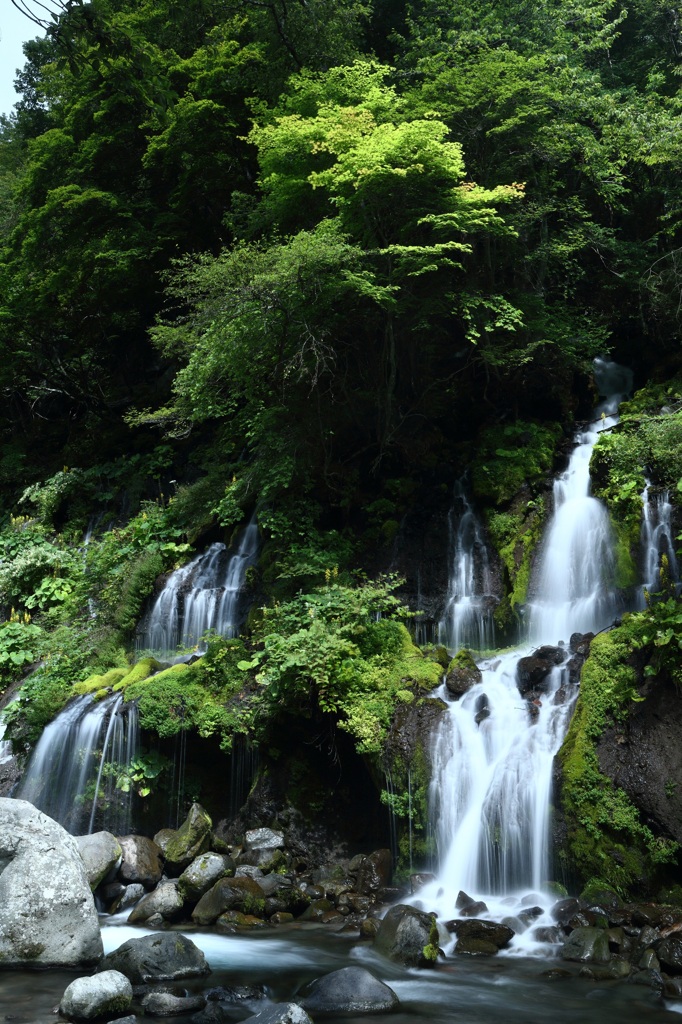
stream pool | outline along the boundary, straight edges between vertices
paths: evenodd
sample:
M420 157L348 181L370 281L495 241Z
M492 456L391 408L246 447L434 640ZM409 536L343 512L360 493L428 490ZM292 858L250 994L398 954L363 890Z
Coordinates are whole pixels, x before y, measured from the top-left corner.
M578 966L550 959L500 955L496 957L472 959L450 955L435 971L407 970L374 955L372 949L351 936L331 933L326 927L301 925L249 936L226 936L183 929L204 951L213 971L209 978L178 983L193 994L221 985L263 984L272 1003L293 1000L303 983L350 963L364 966L392 987L402 1003L399 1012L390 1015L391 1024L500 1024L562 1024L566 1022L585 1024L645 1024L649 1022L682 1021L682 1004L663 1000L646 987L618 982L596 982L577 977ZM0 1020L23 1024L53 1024L58 1019L53 1012L73 975L60 971L31 972L9 971L0 973ZM129 938L148 933L143 929L102 923L105 951L111 951ZM382 1018L362 1015L343 1018L324 1018L330 1024L370 1024ZM264 1007L262 1000L235 1008L235 1024ZM552 979L542 975L554 966L570 970L572 976ZM190 1017L152 1018L166 1024L187 1022Z

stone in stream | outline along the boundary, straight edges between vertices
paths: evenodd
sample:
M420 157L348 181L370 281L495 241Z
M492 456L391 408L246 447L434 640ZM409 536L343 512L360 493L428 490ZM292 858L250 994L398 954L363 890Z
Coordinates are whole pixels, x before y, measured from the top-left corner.
M181 1015L201 1010L206 1006L206 997L202 995L187 996L189 995L180 996L169 992L155 991L146 995L142 1000L141 1005L146 1015L158 1017L163 1017Z
M456 697L461 696L482 680L482 674L469 650L462 648L452 660L449 665L446 677L446 687L451 694Z
M611 957L607 930L588 926L575 928L568 937L561 953L561 959L582 962L607 963Z
M86 871L75 840L63 827L26 801L2 798L0 802L0 968L61 967L81 969L98 963L103 951L98 918Z
M134 908L128 918L128 923L143 923L158 914L166 921L176 921L183 915L184 901L179 891L177 878L161 882L152 892L145 895Z
M253 1016L247 1017L243 1024L313 1024L312 1019L301 1006L295 1003L287 1003L268 1007Z
M437 956L438 930L434 916L407 905L398 904L388 911L380 924L375 940L375 949L381 954L404 965L421 967L432 966ZM425 957L425 947L435 947L435 954L432 959Z
M658 944L656 951L657 956L661 966L666 973L676 975L682 974L682 938L678 935L672 935Z
M566 657L566 652L561 648L547 645L539 648L532 654L520 659L517 666L517 685L521 696L526 697L532 694L539 694L547 691L549 684L549 677L554 667L562 663Z
M199 901L192 913L192 919L195 924L202 926L212 924L219 916L227 911L237 911L241 913L252 913L264 909L265 903L263 891L255 880L247 877L239 878L230 878L224 877L217 882Z
M199 977L209 974L210 970L203 953L193 942L181 933L167 932L159 935L147 935L140 938L128 940L104 958L101 965L101 970L113 969L125 974L134 985L157 981L173 981L188 978Z
M163 871L163 863L161 850L149 837L134 835L129 835L118 838L122 851L122 860L118 874L121 881L128 884L133 883L141 884L148 890L153 889L161 879Z
M59 1013L71 1021L90 1020L103 1017L111 1017L130 1009L133 997L132 985L126 976L116 970L109 970L91 977L79 978L73 981L64 992L59 1007Z
M120 844L113 834L104 831L93 834L75 837L77 845L85 866L91 889L94 891L109 876L113 878L122 861L122 850Z
M514 936L514 931L505 925L485 920L469 920L454 922L453 928L458 938L456 952L460 952L459 946L462 942L462 952L465 945L473 940L486 942L495 947L495 952L506 947Z
M307 986L300 1001L301 1006L314 1018L325 1015L342 1016L360 1014L365 1015L391 1012L399 1007L399 1000L394 991L364 968L357 966L348 966L319 978Z
M210 852L207 852L194 859L184 870L178 879L178 892L185 901L195 903L222 877L235 874L235 861L227 855Z

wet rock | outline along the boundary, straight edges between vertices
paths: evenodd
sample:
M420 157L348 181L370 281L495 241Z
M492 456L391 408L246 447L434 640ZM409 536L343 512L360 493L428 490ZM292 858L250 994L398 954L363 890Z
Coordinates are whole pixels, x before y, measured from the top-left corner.
M146 922L157 914L161 916L165 921L172 921L180 919L183 911L184 901L178 890L178 880L174 879L160 883L155 890L143 897L128 917L128 922L132 924Z
M410 891L412 895L425 886L434 882L436 877L433 873L421 872L410 875Z
M96 1018L114 1016L130 1009L133 997L132 985L126 976L116 970L109 970L91 977L78 978L71 983L64 992L59 1007L60 1014L70 1020L92 1020Z
M465 907L473 905L476 901L464 891L460 890L455 901L455 908L460 911Z
M475 901L463 907L460 912L463 917L470 917L474 918L481 914L488 912L488 908L484 901Z
M176 1016L200 1010L206 1006L206 998L202 995L186 996L179 996L169 992L156 991L150 993L144 997L141 1004L145 1015L159 1017Z
M649 969L635 972L630 979L632 983L644 986L649 988L656 992L662 992L664 985L664 980L659 971Z
M493 943L485 939L467 938L462 938L457 941L455 949L455 953L459 955L474 956L490 956L497 955L498 951L498 947Z
M399 1006L399 1000L394 991L367 970L358 966L349 966L333 972L318 979L308 986L300 1000L301 1006L314 1017L329 1015L341 1016L361 1014L365 1015L391 1012Z
M125 883L139 883L149 890L153 889L161 879L163 872L163 860L161 850L149 837L134 835L128 835L119 838L122 854L122 859L118 874L121 881Z
M146 891L143 885L139 883L132 883L126 886L122 886L122 891L112 903L109 908L109 913L114 914L133 906L139 902L145 895Z
M3 967L64 967L82 969L97 962L102 954L102 943L96 909L82 858L75 841L61 826L25 800L0 799L0 961Z
M502 924L485 920L471 920L455 922L455 931L459 940L484 940L494 945L496 950L506 947L514 936L512 929Z
M491 710L487 694L481 694L475 701L474 709L475 713L474 718L476 724L479 725L490 716Z
M93 891L109 876L113 878L121 864L122 856L122 849L114 834L104 831L88 835L75 837L78 848L84 863L90 886Z
M528 927L539 917L544 913L543 909L538 906L533 907L528 907L522 910L518 915L519 919Z
M265 904L264 895L257 882L250 878L234 878L224 877L217 882L199 901L192 914L192 920L199 925L207 925L216 920L219 915L229 910L235 910L245 913L251 913L260 909L264 910Z
M115 950L107 955L102 962L101 970L117 970L124 974L134 985L157 981L173 981L188 978L205 976L211 972L203 953L190 939L178 932L166 932L158 935L150 935L128 940Z
M562 959L583 962L607 963L610 959L611 955L609 948L607 932L603 929L588 926L575 928L569 935L561 953Z
M565 980L573 977L573 974L568 970L556 967L553 967L541 973L541 977L551 980Z
M682 937L674 935L659 942L656 948L656 952L661 966L663 970L670 974L677 975L682 974Z
M249 851L258 850L266 850L283 849L285 845L284 837L283 833L267 828L260 828L248 831L245 833L244 849Z
M561 944L564 940L564 933L560 925L554 926L542 926L535 928L532 932L532 937L538 942L553 944Z
M387 849L380 849L363 858L357 872L356 890L364 896L375 894L381 889L389 885L392 879L393 863L391 851Z
M591 642L595 635L592 631L584 634L576 632L571 635L569 642L569 648L571 653L579 655L585 658L588 656Z
M178 880L178 891L183 900L190 903L196 903L220 878L235 874L235 864L230 856L208 852L194 859L183 871Z
M640 970L649 970L660 971L661 965L659 959L653 949L646 949L643 953L639 960L637 965Z
M542 693L547 692L549 685L549 677L554 667L562 663L566 657L565 651L561 648L547 645L539 648L532 654L519 660L517 667L517 686L521 695L525 697L535 693Z
M208 850L210 842L212 829L212 821L209 815L198 803L193 803L185 820L165 846L166 869L172 874L180 875L190 864L193 860Z
M301 1006L295 1003L286 1003L268 1007L261 1011L257 1014L246 1019L242 1024L313 1024L312 1019Z
M333 905L328 899L319 899L314 901L304 910L299 919L305 921L311 921L320 920L329 911L333 909Z
M236 911L227 911L218 917L214 926L217 931L226 934L234 934L241 930L263 928L267 927L267 923L262 918Z
M408 966L430 966L424 955L424 947L433 945L433 939L437 937L437 929L434 916L409 906L400 904L391 908L380 923L375 942L375 949L384 956Z
M627 953L630 949L632 944L629 938L625 933L622 927L613 927L607 929L607 935L610 949L612 953Z
M482 674L468 650L462 648L452 660L449 666L446 677L446 687L453 696L460 697L475 685L482 681Z
M161 850L164 856L168 844L175 835L176 834L176 830L169 828L163 828L154 835L153 840Z

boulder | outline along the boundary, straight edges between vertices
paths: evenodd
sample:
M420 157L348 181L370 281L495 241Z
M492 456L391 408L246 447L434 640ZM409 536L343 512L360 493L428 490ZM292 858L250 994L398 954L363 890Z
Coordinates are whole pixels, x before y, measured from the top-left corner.
M208 852L194 859L185 869L180 876L178 882L178 892L185 901L195 903L221 878L235 873L235 864L230 856Z
M479 940L484 940L494 945L497 950L504 948L508 945L515 933L510 927L491 921L474 919L465 921L455 922L453 929L456 933L458 938L458 946L460 941Z
M394 991L363 967L357 966L350 966L330 973L316 980L306 988L300 1001L303 1008L314 1018L327 1015L341 1016L377 1014L391 1012L399 1006L399 1000Z
M662 969L669 974L678 975L682 974L682 938L678 935L672 935L659 943L656 949L656 953Z
M548 685L548 678L553 668L563 662L566 657L566 651L561 648L547 645L539 648L532 654L519 660L517 667L517 684L520 694L525 697L531 694L546 692Z
M286 1003L268 1007L253 1016L247 1017L243 1024L313 1024L312 1019L299 1004L292 1003Z
M158 913L166 921L178 920L182 915L184 901L178 890L178 880L173 879L160 883L155 890L145 895L134 908L128 918L128 922L132 924L145 922Z
M192 914L192 921L201 926L211 924L224 912L234 910L244 913L253 913L264 909L265 903L263 891L255 880L247 877L237 878L230 878L224 877L217 882L199 901Z
M179 996L169 992L156 991L147 994L142 1000L142 1005L145 1015L160 1017L174 1016L202 1010L206 1005L206 998L202 995L186 996Z
M120 880L126 884L133 883L141 884L148 890L153 889L161 879L163 872L163 862L161 850L149 837L134 835L128 835L119 838L122 854L122 861L118 872Z
M611 957L608 934L606 930L588 926L575 928L569 935L561 952L561 959L582 962L607 963Z
M446 687L450 693L457 697L461 696L474 686L482 681L482 674L468 649L461 649L452 660L449 666L446 677Z
M196 858L209 849L212 827L212 821L209 815L198 803L193 803L185 820L181 826L169 840L165 846L166 869L172 874L179 875Z
M113 914L124 910L135 905L145 896L146 892L144 886L139 883L133 883L124 887L122 892L114 899L109 908L109 913Z
M375 949L384 956L408 966L428 966L433 960L424 954L425 947L437 945L437 928L434 916L407 905L398 904L389 910L381 922L375 940Z
M0 798L0 967L63 967L80 969L98 962L103 952L98 918L86 871L75 840L64 828L26 801Z
M84 863L90 886L93 891L109 876L113 877L120 866L122 859L122 849L116 837L108 832L102 831L89 835L75 837L78 848Z
M560 925L566 925L569 921L580 909L580 902L575 898L570 897L558 901L554 903L550 910L550 916Z
M174 932L167 932L156 935L148 935L127 941L103 959L101 970L117 970L124 974L134 985L145 984L149 982L170 981L207 975L211 972L203 953L190 939L180 933Z
M60 1014L70 1020L90 1020L104 1016L111 1017L130 1010L133 997L132 985L126 976L115 970L108 970L92 976L75 979L66 989L59 1005Z
M283 849L285 845L284 837L283 833L267 828L259 828L245 832L244 849L248 851L259 850L266 850Z
M381 889L389 885L391 881L393 868L393 859L390 849L379 849L363 858L358 870L356 885L357 892L367 896L374 895Z

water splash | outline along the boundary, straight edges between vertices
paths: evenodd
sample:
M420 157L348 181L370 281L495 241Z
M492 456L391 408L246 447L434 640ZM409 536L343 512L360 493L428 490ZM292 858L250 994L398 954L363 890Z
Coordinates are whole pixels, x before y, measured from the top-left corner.
M648 479L641 496L642 504L641 548L642 552L642 574L643 584L640 590L639 608L644 608L646 604L646 594L658 592L661 588L660 573L664 555L667 560L667 576L672 584L677 584L679 580L679 570L672 535L672 517L673 507L669 499L669 492L665 490L658 492L653 491L651 483Z
M455 488L454 501L448 517L450 562L448 592L443 618L439 625L439 640L454 652L466 646L478 651L490 649L494 646L494 624L491 599L492 583L486 543L481 525L466 495L463 482L459 481Z

